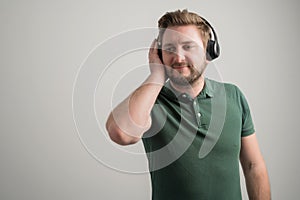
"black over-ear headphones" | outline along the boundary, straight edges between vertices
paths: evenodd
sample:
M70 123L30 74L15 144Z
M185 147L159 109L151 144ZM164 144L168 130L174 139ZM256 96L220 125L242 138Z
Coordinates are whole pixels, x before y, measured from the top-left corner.
M211 34L207 44L206 54L207 60L211 61L212 60L216 59L220 54L220 47L218 41L217 35L214 29L211 25L205 18L201 17L201 18L204 22L211 30L213 34L214 40L211 39ZM162 55L161 38L158 38L158 54L161 60L162 60Z
M210 37L209 41L208 39L207 47L206 51L207 59L208 60L210 61L219 57L220 53L220 47L218 41L217 35L214 29L211 25L205 18L201 17L201 18L205 23L205 24L209 26L213 34L214 40L211 39L211 35Z

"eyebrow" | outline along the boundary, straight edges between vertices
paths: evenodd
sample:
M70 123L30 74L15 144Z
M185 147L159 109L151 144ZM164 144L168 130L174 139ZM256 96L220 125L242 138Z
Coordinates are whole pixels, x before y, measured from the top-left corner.
M184 42L180 42L180 44L198 44L196 42L192 41L182 41ZM167 43L163 45L163 47L167 47L172 46L175 44L173 43Z

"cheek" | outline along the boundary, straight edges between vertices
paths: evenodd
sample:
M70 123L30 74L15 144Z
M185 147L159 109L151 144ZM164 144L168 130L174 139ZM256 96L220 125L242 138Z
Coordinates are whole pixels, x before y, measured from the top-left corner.
M200 64L201 62L201 64L206 61L205 54L204 55L202 51L201 53L195 54L194 55L190 57L191 61L196 64Z
M172 56L170 56L170 55L166 53L162 53L163 64L164 63L166 65L170 64L172 60Z

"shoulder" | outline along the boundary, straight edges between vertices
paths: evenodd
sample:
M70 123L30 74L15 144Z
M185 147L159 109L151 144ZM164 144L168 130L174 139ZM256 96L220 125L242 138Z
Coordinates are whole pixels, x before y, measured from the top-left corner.
M247 107L247 102L246 98L240 88L236 85L232 83L226 83L213 80L209 79L206 79L208 90L211 90L214 96L217 97L222 98L226 98L227 103L235 104L238 106L243 107Z
M206 78L205 80L207 85L208 89L212 91L216 94L223 90L226 94L227 97L239 97L242 93L238 86L232 83L222 82Z

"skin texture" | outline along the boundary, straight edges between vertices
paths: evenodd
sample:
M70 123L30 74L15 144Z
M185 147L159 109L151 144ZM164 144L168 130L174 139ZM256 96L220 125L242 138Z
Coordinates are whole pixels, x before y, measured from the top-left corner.
M204 52L203 43L196 27L192 25L182 26L169 27L164 33L162 46L163 48L163 58L166 69L167 76L169 77L173 84L184 86L185 85L189 85L193 86L196 85L199 78L203 73L206 67L207 62L206 61Z
M149 129L151 125L151 121L150 112L154 105L156 99L166 79L169 78L172 85L177 91L186 93L194 98L200 93L204 85L204 78L203 74L208 62L205 57L205 51L203 47L203 42L196 26L192 25L180 26L169 27L163 36L162 45L162 49L163 61L161 61L157 53L157 42L155 39L151 45L148 56L149 60L150 74L143 84L136 89L133 93L116 107L111 113L107 121L106 125L110 138L117 143L121 145L127 145L135 143L139 141L145 131ZM265 163L261 154L255 134L241 138L240 160L242 165L245 176L248 194L250 200L267 200L271 199L269 181Z
M245 177L248 195L250 200L267 200L271 199L270 189L270 185L268 176L266 166L259 148L256 136L256 134L252 134L252 135L242 138L241 143L240 159Z
M134 92L117 106L110 114L106 123L106 128L108 132L111 139L115 142L121 145L127 145L135 143L139 141L143 133L150 128L151 124L150 112L160 91L163 86L166 79L165 72L162 62L158 56L157 51L157 42L158 41L154 40L151 45L148 56L150 70L150 74L143 84L137 88Z

